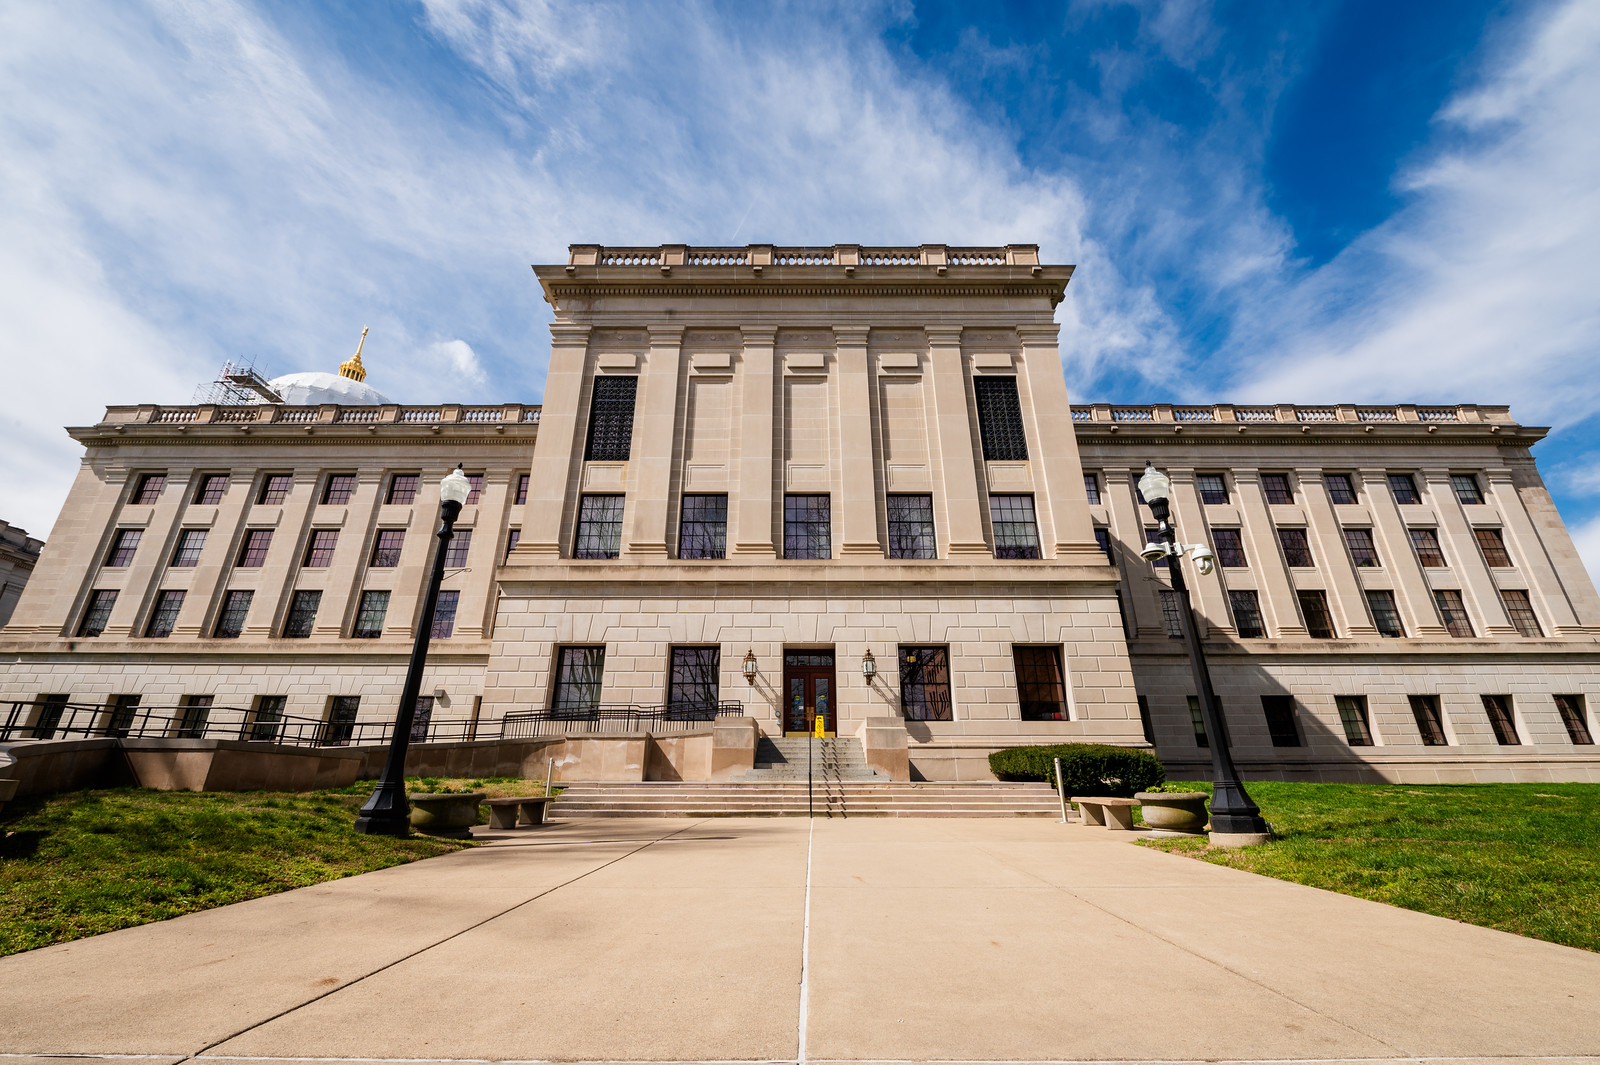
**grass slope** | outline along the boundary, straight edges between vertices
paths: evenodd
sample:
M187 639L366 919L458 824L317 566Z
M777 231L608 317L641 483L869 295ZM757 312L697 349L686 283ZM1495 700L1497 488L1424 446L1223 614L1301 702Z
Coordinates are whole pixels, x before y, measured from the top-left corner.
M1375 785L1248 782L1249 793L1282 838L1257 847L1234 850L1210 847L1198 839L1142 840L1141 844L1252 872L1549 941L1600 952L1600 784ZM1210 784L1195 784L1194 790L1210 791Z

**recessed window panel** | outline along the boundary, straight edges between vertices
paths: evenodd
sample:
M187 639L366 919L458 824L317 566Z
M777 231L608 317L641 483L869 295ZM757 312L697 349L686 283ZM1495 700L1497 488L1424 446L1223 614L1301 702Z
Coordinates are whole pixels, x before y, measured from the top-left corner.
M466 474L470 486L469 493L463 505L477 505L480 501L485 475L481 473Z
M1226 505L1229 501L1229 496L1224 476L1220 474L1199 474L1196 478L1196 487L1200 496L1202 503L1210 505Z
M1565 695L1558 695L1554 697L1557 710L1571 741L1575 745L1592 745L1594 741L1588 723L1584 696L1575 694Z
M1372 746L1374 742L1369 719L1367 700L1365 696L1342 696L1336 696L1336 705L1348 743L1352 746Z
M1497 741L1501 745L1511 746L1520 745L1521 741L1516 728L1510 695L1493 695L1485 694L1480 697L1485 711Z
M1482 504L1485 500L1479 483L1475 475L1469 474L1452 474L1450 478L1452 487L1460 503L1468 505Z
M97 637L102 634L107 624L118 595L117 590L100 589L91 592L77 635L81 637Z
M1342 537L1354 565L1359 568L1376 568L1381 567L1374 540L1370 529L1362 528L1348 528L1342 530Z
M1159 526L1145 526L1144 531L1146 543L1162 544L1163 540ZM1170 569L1170 557L1163 555L1150 563L1155 568Z
M1115 563L1110 532L1107 528L1098 526L1093 529L1097 545L1104 554L1109 565Z
M1213 548L1218 564L1226 568L1244 568L1248 565L1242 541L1241 530L1234 528L1219 528L1212 530Z
M530 474L522 474L518 476L516 492L514 501L516 505L524 505L527 501L528 491L530 478Z
M1290 695L1261 695L1263 710L1273 747L1295 748L1303 745L1297 725L1294 698Z
M566 646L558 649L552 707L558 710L589 710L599 705L606 649L602 646Z
M229 476L225 474L210 474L201 476L194 503L201 505L216 505L221 502L229 483Z
M304 565L308 568L324 568L331 565L338 542L339 529L314 529L308 541Z
M271 529L248 529L245 533L237 563L239 568L259 568L265 564L273 533Z
M130 565L142 536L142 529L118 529L114 535L111 547L105 565L111 568L122 568Z
M1539 638L1543 636L1541 627L1527 591L1518 589L1503 589L1500 593L1504 606L1513 625L1522 637Z
M1324 484L1329 496L1330 502L1336 505L1349 505L1357 502L1354 486L1350 475L1340 473L1324 474Z
M253 592L248 590L231 590L226 592L213 634L215 638L230 639L239 637L244 627L253 598Z
M387 504L408 505L414 503L420 486L420 474L395 474L391 478L386 499Z
M624 461L629 460L634 419L637 377L601 375L594 378L585 459L591 461Z
M624 503L623 495L585 495L581 497L573 556L578 559L613 559L619 557Z
M382 637L390 595L389 591L375 591L369 590L362 593L356 618L352 630L352 638L375 639Z
M1102 502L1099 477L1097 473L1084 473L1084 485L1088 503L1092 505L1098 505Z
M185 596L184 590L163 590L158 593L147 627L145 635L150 638L165 638L170 636L174 630Z
M1018 646L1012 647L1018 686L1021 716L1023 720L1068 720L1061 648L1052 646Z
M1200 748L1209 748L1209 739L1205 726L1203 713L1199 698L1191 695L1186 697L1187 705L1191 720L1192 731L1196 746Z
M180 532L171 563L175 568L191 568L197 566L207 538L207 531L200 529L185 529Z
M726 541L728 498L726 494L687 494L683 496L679 534L679 559L723 559L726 555Z
M152 505L158 502L160 496L166 485L167 477L166 473L148 473L140 476L130 502L135 505Z
M669 712L696 717L714 715L720 696L720 647L672 647L670 660L667 708Z
M901 708L903 717L909 720L927 720L948 721L953 719L948 653L946 647L923 647L901 646L898 650Z
M450 638L453 634L459 602L460 592L456 590L441 590L438 594L431 631L431 638L436 639Z
M1336 636L1325 592L1320 590L1302 590L1297 592L1297 596L1305 622L1309 637L1321 639L1330 639Z
M311 636L322 595L321 590L299 590L294 593L284 626L283 634L284 638L307 638Z
M1426 568L1443 568L1447 566L1437 534L1436 530L1429 528L1412 528L1408 532L1420 565Z
M449 569L458 569L466 567L471 547L473 531L469 529L455 529L445 552L445 566Z
M1039 559L1042 554L1035 515L1034 500L1031 495L990 495L991 520L995 539L995 557L1002 559Z
M391 568L399 566L405 539L405 529L381 529L377 531L369 566L376 568Z
M1368 590L1365 594L1376 627L1382 637L1399 638L1405 635L1393 592L1389 590Z
M1266 499L1269 504L1280 505L1292 504L1294 501L1288 475L1280 473L1263 473L1260 478Z
M250 728L249 739L257 741L272 741L276 739L284 717L287 697L283 695L264 695L259 698Z
M786 495L784 501L784 557L788 559L831 559L831 497L827 495Z
M1176 591L1162 588L1158 590L1162 612L1163 622L1166 633L1169 638L1182 638L1183 632L1182 612L1183 608L1181 599Z
M521 534L521 528L512 528L508 530L506 553L506 561L509 562L510 555L516 548L520 542Z
M335 696L330 699L328 718L324 726L324 743L331 745L340 745L350 741L354 733L354 728L359 712L360 696Z
M1448 744L1438 695L1409 695L1408 700L1424 746L1444 746Z
M886 496L889 557L900 559L932 559L937 557L931 495L896 495Z
M352 474L334 474L329 477L323 492L322 503L333 505L344 505L349 503L355 491L357 480L356 476Z
M1257 591L1253 590L1231 590L1229 594L1236 630L1241 638L1263 638L1266 634Z
M1403 473L1399 474L1389 473L1387 478L1390 489L1396 503L1402 505L1416 505L1421 503L1421 498L1414 479L1412 475Z
M1460 591L1452 589L1434 590L1435 603L1441 618L1450 636L1457 638L1472 638L1475 634Z
M292 476L288 474L268 474L263 481L257 502L264 505L279 505L285 502L292 486Z
M1016 377L1002 376L981 376L974 379L974 388L978 411L983 456L986 461L1027 460L1028 453L1021 413Z
M1288 566L1296 568L1310 568L1315 566L1309 543L1306 530L1301 528L1281 528L1277 530L1285 561Z
M1473 533L1488 566L1496 568L1510 568L1514 565L1504 542L1502 531L1497 528L1476 528Z

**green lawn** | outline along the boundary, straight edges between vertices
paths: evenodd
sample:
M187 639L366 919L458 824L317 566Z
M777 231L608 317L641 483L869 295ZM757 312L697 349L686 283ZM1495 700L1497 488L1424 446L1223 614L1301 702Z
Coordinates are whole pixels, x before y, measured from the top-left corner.
M1235 850L1212 848L1199 839L1149 839L1139 843L1214 863L1558 943L1600 951L1600 784L1362 785L1248 782L1247 789L1281 838L1261 846ZM1195 784L1193 790L1210 791L1210 784Z

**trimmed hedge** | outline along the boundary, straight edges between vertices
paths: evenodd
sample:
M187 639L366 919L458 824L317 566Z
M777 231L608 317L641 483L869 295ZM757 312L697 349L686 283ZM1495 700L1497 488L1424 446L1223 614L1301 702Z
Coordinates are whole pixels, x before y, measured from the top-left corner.
M1059 745L1018 747L999 750L988 755L991 769L1001 781L1043 781L1055 785L1053 759L1059 757L1062 762L1062 779L1068 797L1075 795L1132 798L1135 793L1165 781L1165 767L1158 757L1147 751L1109 745L1073 743Z

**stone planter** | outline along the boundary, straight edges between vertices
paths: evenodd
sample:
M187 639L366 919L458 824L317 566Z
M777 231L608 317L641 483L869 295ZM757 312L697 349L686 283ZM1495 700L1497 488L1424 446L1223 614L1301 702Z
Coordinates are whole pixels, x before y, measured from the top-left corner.
M1202 833L1207 820L1207 794L1194 792L1139 792L1133 797L1141 804L1143 820L1155 835L1197 835Z
M455 838L466 838L477 821L479 804L486 799L486 793L464 793L460 794L409 794L408 798L411 805L410 823L413 828L424 833Z

